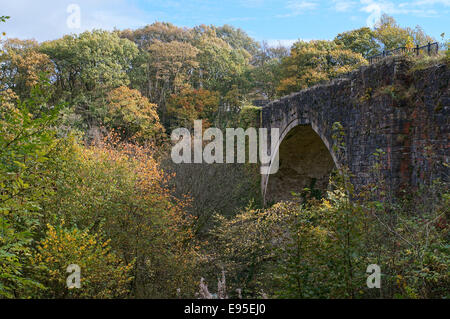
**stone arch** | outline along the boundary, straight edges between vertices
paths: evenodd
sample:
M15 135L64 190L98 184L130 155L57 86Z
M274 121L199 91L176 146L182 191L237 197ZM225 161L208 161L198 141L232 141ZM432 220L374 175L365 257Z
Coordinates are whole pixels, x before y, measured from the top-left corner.
M278 172L272 175L264 175L262 178L262 190L264 203L273 202L290 199L292 198L291 191L300 192L306 187L311 187L314 183L314 188L322 190L327 188L329 176L332 170L340 167L338 160L331 148L332 144L326 137L321 134L319 128L313 123L296 118L286 125L281 132L274 152L271 156L270 166L272 167L273 161L276 155L279 154L279 168Z
M387 181L386 188L391 195L408 188L415 188L437 177L448 182L448 167L441 163L449 163L448 155L449 143L448 116L450 96L448 86L450 70L446 65L435 65L411 76L411 64L402 57L395 57L373 65L363 67L337 79L302 90L266 104L261 110L260 122L262 128L270 129L278 127L283 135L278 144L281 144L290 130L297 125L310 125L330 151L332 147L333 123L338 122L342 125L345 135L345 150L334 162L347 166L351 174L351 181L357 193L367 184L377 181L371 170L376 160L382 160L380 177ZM414 101L380 93L389 85L401 89L407 90L414 88L415 96ZM261 175L262 197L268 194L267 187L273 180L273 176ZM386 154L381 159L375 159L373 153L381 148ZM430 148L433 155L430 159ZM406 102L408 108L403 107Z

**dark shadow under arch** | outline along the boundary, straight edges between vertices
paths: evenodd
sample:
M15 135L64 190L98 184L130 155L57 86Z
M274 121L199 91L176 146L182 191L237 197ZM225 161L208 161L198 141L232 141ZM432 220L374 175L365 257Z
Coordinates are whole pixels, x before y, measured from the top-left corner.
M267 177L268 179L265 191L265 203L277 202L283 200L290 200L294 198L291 192L301 193L305 187L311 187L313 184L315 189L323 191L327 188L330 174L336 166L329 150L320 137L313 129L310 125L297 125L288 132L279 145L279 168L278 172Z

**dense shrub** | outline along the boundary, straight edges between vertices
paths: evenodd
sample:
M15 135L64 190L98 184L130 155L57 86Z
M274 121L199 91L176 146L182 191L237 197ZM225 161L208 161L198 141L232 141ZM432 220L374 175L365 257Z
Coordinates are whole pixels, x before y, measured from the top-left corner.
M129 296L131 286L133 263L127 264L111 251L110 240L104 240L97 234L90 234L88 230L81 231L75 228L70 230L65 228L63 224L57 228L49 225L46 236L38 245L36 254L32 257L31 264L33 268L34 276L45 288L35 292L34 297L59 298L116 298ZM66 280L69 275L66 271L67 267L73 264L80 266L80 289L68 289Z
M212 237L210 249L216 265L221 265L227 272L227 280L231 291L241 287L244 297L257 297L265 293L272 297L287 298L444 298L450 297L449 256L449 195L442 184L436 187L443 192L431 198L428 191L423 191L407 199L388 202L361 200L349 200L349 191L340 184L334 191L328 192L328 197L320 201L314 200L306 204L282 202L264 210L249 209L230 219L216 215L217 227L210 232ZM381 289L368 289L366 283L367 275L366 270L371 263L381 266ZM429 210L422 210L423 206L417 205L418 198L433 204Z

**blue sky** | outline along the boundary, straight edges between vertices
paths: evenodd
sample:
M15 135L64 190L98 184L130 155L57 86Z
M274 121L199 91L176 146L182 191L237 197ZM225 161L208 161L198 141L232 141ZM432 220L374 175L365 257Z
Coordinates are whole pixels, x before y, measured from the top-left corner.
M372 24L383 13L387 13L395 17L400 25L413 27L419 24L430 34L436 38L443 32L450 36L450 0L397 0L277 0L192 0L188 1L180 0L59 0L50 1L0 0L0 15L10 15L11 19L0 27L0 31L6 31L8 37L33 38L42 41L57 38L64 34L99 28L111 30L115 28L137 28L156 21L167 21L179 26L190 27L201 24L212 24L217 25L230 24L241 28L258 41L266 40L273 44L280 43L287 45L298 39L332 39L337 33ZM67 11L69 4L76 4L80 9L80 28L72 29L68 27L67 20L70 15Z

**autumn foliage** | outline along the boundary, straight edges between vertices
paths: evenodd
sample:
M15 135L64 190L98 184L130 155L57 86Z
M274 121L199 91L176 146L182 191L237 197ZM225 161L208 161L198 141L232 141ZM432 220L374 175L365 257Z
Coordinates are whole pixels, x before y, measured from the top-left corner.
M125 264L121 258L111 251L110 240L102 240L99 234L90 234L88 230L81 231L76 228L68 230L62 222L57 228L49 224L44 238L37 247L37 252L32 258L31 263L35 277L44 285L45 289L40 289L34 293L38 296L49 298L122 298L128 296L130 292L130 283L133 278L132 273L133 263ZM66 279L67 275L66 268L72 264L78 265L82 271L82 281L83 289L67 289Z
M106 102L104 106L105 112L103 122L109 129L113 129L121 133L123 139L132 139L142 141L155 141L162 137L164 130L160 122L157 112L157 105L149 102L147 98L143 97L138 90L134 90L124 86L121 86L109 92L106 97Z
M41 43L32 40L2 39L0 54L0 298L180 298L213 297L211 293L196 294L198 287L217 280L216 274L222 272L218 296L265 298L351 298L370 297L409 298L449 298L449 200L448 185L436 180L432 188L395 202L376 201L353 194L351 185L334 184L324 198L292 202L282 202L262 208L258 166L248 164L174 164L170 158L169 132L176 127L192 128L194 120L203 120L203 127L259 127L262 109L251 105L254 100L272 100L335 78L367 63L366 57L383 49L405 44L410 47L432 39L419 28L400 28L392 17L383 16L374 29L364 28L341 33L332 41L298 41L290 48L257 43L242 30L228 25L181 28L168 23L157 22L136 30L88 31ZM386 282L379 294L364 289L365 267L369 263L382 263ZM81 289L67 289L67 267L73 263L81 268ZM341 171L335 175L344 180L349 176ZM225 291L225 274L231 290ZM10 17L0 16L1 23Z
M178 94L171 95L167 105L168 115L175 119L172 127L185 127L189 128L193 126L193 121L199 119L204 119L204 126L209 127L214 119L214 115L217 113L219 105L219 92L210 91L203 89L184 89Z

